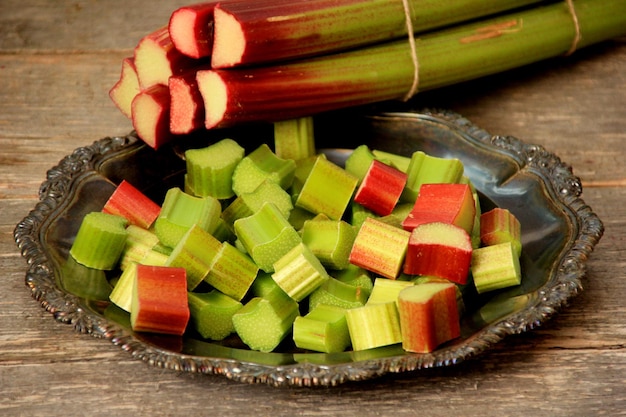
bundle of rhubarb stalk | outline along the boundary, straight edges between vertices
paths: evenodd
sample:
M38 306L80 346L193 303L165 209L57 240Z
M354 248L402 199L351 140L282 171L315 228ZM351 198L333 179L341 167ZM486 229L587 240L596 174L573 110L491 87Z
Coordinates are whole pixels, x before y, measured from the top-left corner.
M578 0L556 1L524 0L452 0L448 1L388 0L253 0L217 0L180 8L172 13L169 22L140 40L132 57L124 59L120 78L109 94L121 112L130 118L137 134L154 149L180 136L202 129L210 129L253 121L273 121L311 115L330 110L388 100L405 99L421 91L449 85L528 64L539 60L568 54L579 48L626 33L626 4L621 0Z

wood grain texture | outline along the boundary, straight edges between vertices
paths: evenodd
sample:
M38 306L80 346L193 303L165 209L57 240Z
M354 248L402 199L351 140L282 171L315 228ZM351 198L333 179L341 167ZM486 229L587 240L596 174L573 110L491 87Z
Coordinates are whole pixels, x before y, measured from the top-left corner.
M69 325L57 323L30 295L23 278L27 267L13 241L13 228L36 203L38 190L49 168L74 149L109 135L123 135L133 127L111 104L107 92L119 75L121 62L141 36L165 23L170 12L183 1L89 1L3 0L0 4L0 264L0 415L15 416L205 415L304 416L585 416L626 414L626 306L626 170L626 39L617 39L563 57L461 85L421 94L414 99L416 107L441 107L457 111L492 134L509 135L544 146L570 164L585 186L583 197L605 223L606 233L589 260L583 291L559 315L537 330L507 338L486 354L450 368L428 370L328 388L276 388L236 383L221 377L186 374L156 368L135 359L111 343L74 332Z

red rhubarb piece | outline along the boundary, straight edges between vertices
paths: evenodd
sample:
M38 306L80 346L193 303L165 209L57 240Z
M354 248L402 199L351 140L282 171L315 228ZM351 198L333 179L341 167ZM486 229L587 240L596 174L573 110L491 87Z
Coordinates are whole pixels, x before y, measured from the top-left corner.
M168 27L170 36L173 44L178 51L187 56L196 59L211 56L213 45L213 12L218 1L202 3L185 6L176 10L171 14Z
M126 117L131 118L132 116L131 107L132 101L136 95L140 92L140 88L135 65L132 57L123 58L121 73L119 79L109 92L109 96L115 105Z
M149 229L160 213L160 206L155 203L144 194L124 179L117 187L102 209L103 212L120 216L126 218L130 224L139 226L145 229Z
M381 216L385 216L391 214L401 195L407 180L407 174L377 160L373 160L355 195L354 201L377 214Z
M402 347L409 352L424 353L431 352L443 343L456 338L460 336L460 323L456 295L456 287L453 283L439 282L430 282L411 286L402 290L398 297L398 307L402 337Z
M462 285L467 282L472 256L472 246L470 236L463 228L447 223L436 222L423 224L417 227L411 232L404 264L404 273L411 275L426 275L440 277Z
M440 222L447 223L461 227L469 233L472 231L476 211L476 207L470 186L467 184L458 184L439 183L435 184L423 184L420 188L419 194L413 208L407 217L403 222L403 226L405 230L411 231L421 224L436 222Z
M157 266L137 265L137 274L133 294L133 299L131 309L131 324L134 331L179 335L183 334L189 321L190 313L188 305L186 272L184 268Z
M139 138L155 149L172 140L174 136L170 131L169 127L170 123L170 96L168 87L163 85L155 85L141 92L133 99L132 106L132 122Z

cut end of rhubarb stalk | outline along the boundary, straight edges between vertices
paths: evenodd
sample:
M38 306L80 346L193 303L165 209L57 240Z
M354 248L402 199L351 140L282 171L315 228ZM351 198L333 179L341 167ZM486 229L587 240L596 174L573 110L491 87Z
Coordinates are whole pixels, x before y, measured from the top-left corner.
M211 54L213 41L212 32L212 21L214 4L199 4L194 6L183 7L173 12L170 18L168 28L172 42L178 51L189 57L197 59L210 56Z
M157 85L142 92L135 97L132 102L132 118L133 126L136 131L138 136L152 148L156 149L165 143L174 138L169 129L169 121L170 117L169 102L170 102L168 88L165 86Z
M203 127L204 121L204 108L201 96L195 84L195 77L173 76L169 80L170 104L170 131L175 134L188 134Z
M219 5L214 9L214 41L212 53L212 66L215 68L221 68L232 67L240 62L246 47L246 40L240 24L233 15L221 9Z
M130 57L123 59L120 77L117 83L113 86L109 92L109 96L115 105L126 117L130 118L132 117L131 106L133 98L140 92L140 88L136 70L133 58Z
M205 110L205 127L209 129L214 127L221 122L226 112L228 97L228 92L226 84L218 72L207 70L197 72L196 78L199 90L203 99Z

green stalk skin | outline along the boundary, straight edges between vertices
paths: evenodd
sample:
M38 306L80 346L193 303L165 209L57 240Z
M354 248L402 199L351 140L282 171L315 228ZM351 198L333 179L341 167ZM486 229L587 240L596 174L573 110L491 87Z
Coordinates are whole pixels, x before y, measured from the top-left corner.
M234 314L232 319L235 331L241 339L250 349L265 352L272 352L292 330L293 323L299 314L299 304L281 291L271 291L266 298L256 297L247 302L238 312Z
M272 278L287 295L296 301L300 302L326 281L329 279L329 275L319 260L304 243L300 243L275 262L273 267L275 272L272 274Z
M475 249L472 253L472 258L470 270L473 277L475 288L479 294L486 292L518 285L521 283L521 272L519 258L511 241L499 244Z
M79 297L90 300L99 300L104 301L108 300L112 289L111 285L108 280L104 271L87 267L77 262L71 255L62 266L62 286L70 293Z
M406 38L336 54L272 65L201 71L197 72L197 80L206 108L205 127L209 129L255 120L274 121L311 115L331 110L402 98L413 92L415 77L415 62L411 54L411 46ZM419 67L418 92L459 83L533 63L542 60L565 55L571 47L576 36L575 24L566 2L558 2L541 7L520 10L423 34L415 39ZM623 0L576 0L576 14L582 36L578 48L626 34L626 17Z
M234 226L235 233L245 250L259 267L262 270L266 272L273 272L275 262L287 253L294 247L301 243L301 238L298 233L285 218L277 207L271 203L265 203L255 214L235 221Z
M324 267L339 270L346 268L350 264L349 259L350 252L356 236L356 231L354 227L348 223L342 220L310 220L304 222L301 234L303 242L320 261Z
M358 179L353 175L325 158L317 158L302 189L297 198L295 205L316 214L325 214L330 218L334 220L341 219L347 207L350 202L357 185ZM332 189L332 193L328 192Z
M518 258L521 254L522 247L521 238L521 226L519 221L509 210L500 208L495 208L483 214L480 218L480 223L479 236L482 243L486 246L508 242L512 243Z
M374 218L380 220L380 216L379 216L372 211L357 203L351 200L350 207L350 224L358 230L362 225L367 218Z
M268 294L274 291L280 291L284 292L272 278L271 273L260 271L257 276L251 287L249 292L252 297L257 297L268 298Z
M385 278L394 279L399 275L406 255L410 234L408 231L389 225L373 218L367 218L362 225L358 232L350 254L350 262L355 265L370 271Z
M243 158L245 154L245 149L232 139L223 139L207 147L200 149L190 149L185 152L185 156L187 172L187 182L196 195L202 197L211 196L218 199L226 199L231 198L234 194L232 187L232 176L237 165Z
M397 169L407 174L410 164L411 158L404 156L375 149L372 152L375 158L380 161L387 164L392 166Z
M196 197L184 192L179 188L175 187L168 190L164 199L160 215L156 220L154 226L155 233L159 238L160 242L169 247L174 248L183 236L192 226L196 225L208 233L212 233L217 227L221 213L221 206L219 201L213 197Z
M170 255L153 249L146 253L144 257L137 263L144 265L161 266L165 266Z
M362 288L362 291L368 291L369 294L373 288L373 283L372 279L369 274L366 270L355 265L349 264L345 269L338 271L332 271L331 275L338 280L347 284L350 285Z
M369 289L340 281L334 278L330 278L309 295L309 311L322 304L335 306L348 309L364 306L370 294Z
M137 272L137 263L131 263L122 273L109 296L109 300L123 310L130 313L132 305L133 290Z
M401 201L406 202L414 202L417 198L422 184L443 183L456 183L460 182L463 175L464 169L462 162L458 159L442 158L429 155L421 151L417 151L412 154L409 166L407 171L408 177L404 192L401 197Z
M402 338L399 317L396 302L387 302L389 303L369 304L357 308L346 310L346 317L353 350L357 351L395 344L402 342Z
M316 215L302 208L298 207L294 207L294 209L292 210L288 219L289 223L297 230L301 230L304 225L306 221L314 219Z
M287 3L272 1L256 1L253 5L245 2L221 3L214 8L214 32L208 41L213 41L212 56L212 66L217 67L257 64L331 53L342 50L356 48L407 36L405 11L402 2L391 2L383 0L325 0L313 2L300 0ZM432 0L425 1L409 0L411 23L414 31L421 32L535 3L537 0L482 1L478 3L466 0L455 0L443 3Z
M285 159L290 159L296 161L314 156L316 152L314 133L314 118L309 116L281 121L274 123L274 147L276 155L280 158Z
M367 304L372 304L393 302L397 303L398 295L404 288L415 285L413 282L409 281L392 280L385 278L376 278L369 298L368 299Z
M207 232L197 225L193 225L182 238L174 248L168 258L165 266L184 268L187 272L187 283L189 291L193 291L205 278L209 272L215 259L222 249L223 244Z
M235 168L232 178L232 187L235 194L239 196L243 194L252 192L262 183L266 180L272 181L278 184L285 190L291 186L296 168L296 164L294 160L290 159L284 159L277 157L267 144L263 144L243 158Z
M224 339L235 331L232 319L233 315L243 307L242 303L216 290L205 293L200 293L188 292L188 298L190 313L190 322L194 329L205 339L220 341Z
M290 193L292 196L292 200L296 201L298 195L301 191L314 165L318 158L326 159L327 158L325 154L318 154L302 159L296 160L296 168L292 185L290 188Z
M286 219L289 219L290 214L293 209L293 203L288 192L283 189L280 185L272 181L264 180L254 191L241 194L236 198L226 207L222 213L222 219L231 227L237 219L247 217L255 213L266 202L271 202L277 207Z
M135 262L139 263L159 242L159 239L154 232L132 224L129 224L126 229L128 233L124 249L119 262L119 266L121 270L125 270L129 263Z
M350 337L345 316L345 309L334 306L326 305L318 305L315 309L311 310L306 316L297 316L293 325L293 339L296 347L319 352L332 353L343 352L350 344Z
M241 301L248 291L256 277L259 269L247 254L243 253L227 242L223 242L219 251L216 255L209 271L204 280L216 289L238 301Z
M126 240L128 235L126 228L128 220L120 216L99 212L91 212L86 215L82 221L74 241L70 249L70 254L78 263L91 268L103 270L111 270L116 267L124 249Z
M475 204L475 215L472 229L470 235L472 246L475 249L481 246L481 239L480 234L481 226L480 217L481 219L482 209L480 203L479 196L473 184L469 178L464 175L459 182L461 183L468 184L470 187Z
M355 148L345 161L345 170L358 178L358 184L360 184L365 176L371 164L376 158L371 149L367 145L363 144Z

